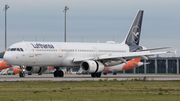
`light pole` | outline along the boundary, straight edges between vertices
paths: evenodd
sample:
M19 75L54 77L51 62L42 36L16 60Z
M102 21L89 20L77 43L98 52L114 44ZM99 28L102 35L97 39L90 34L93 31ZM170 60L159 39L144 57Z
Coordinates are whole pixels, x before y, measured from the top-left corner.
M66 14L67 10L69 10L68 6L66 4L65 6L65 10L64 8L65 16L65 30L64 34L65 34L64 38L64 42L66 42Z
M6 5L5 3L5 9L4 7L5 15L5 51L7 51L7 9L10 8L7 3Z
M63 12L65 12L65 24L64 37L64 42L66 42L66 13L68 9L69 11L68 5L65 5L65 8ZM66 67L66 71L69 71L67 69Z

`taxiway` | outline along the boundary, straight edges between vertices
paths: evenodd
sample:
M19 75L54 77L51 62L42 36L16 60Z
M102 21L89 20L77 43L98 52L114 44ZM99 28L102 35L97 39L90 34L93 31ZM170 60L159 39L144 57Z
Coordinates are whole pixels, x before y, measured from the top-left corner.
M106 75L102 75L102 77L100 78L92 78L91 75L78 75L68 74L63 77L64 78L57 77L53 77L53 74L46 74L40 75L35 74L31 75L26 75L26 77L22 78L19 77L19 75L0 75L0 81L18 81L35 80L43 80L60 81L79 81L90 80L99 81L97 80L101 79L103 80L107 78L108 80L112 80L116 78L118 80L131 80L133 78L150 80L180 80L180 75L161 75L145 74L147 75L143 74L144 75L140 74L125 74L111 75L113 74Z

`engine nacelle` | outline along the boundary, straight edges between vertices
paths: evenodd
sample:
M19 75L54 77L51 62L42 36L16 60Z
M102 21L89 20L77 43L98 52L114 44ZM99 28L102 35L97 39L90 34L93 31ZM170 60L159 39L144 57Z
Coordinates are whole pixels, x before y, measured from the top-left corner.
M47 67L43 67L35 66L31 67L33 66L26 66L26 71L29 73L42 73L46 71L47 69Z
M96 61L83 61L80 66L83 70L89 73L103 72L101 71L103 71L105 66L100 62Z

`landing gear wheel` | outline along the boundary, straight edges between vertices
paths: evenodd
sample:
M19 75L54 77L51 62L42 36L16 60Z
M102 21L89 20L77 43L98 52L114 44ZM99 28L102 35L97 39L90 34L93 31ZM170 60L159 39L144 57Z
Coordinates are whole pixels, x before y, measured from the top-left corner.
M114 72L113 75L116 75L118 73Z
M42 73L37 74L40 75L42 75Z
M32 75L32 73L28 73L28 75Z
M56 70L54 73L54 77L58 77L58 72Z
M59 77L63 77L64 75L63 71L59 71L58 75Z
M91 73L91 77L101 77L101 72L97 73Z
M54 77L63 77L64 76L64 72L62 71L57 71L57 69L54 73Z
M19 77L25 77L25 73L21 71L20 70Z
M96 73L91 73L91 77L96 77Z
M97 73L96 72L96 77L101 77L101 72Z
M107 73L102 73L105 75L107 75Z

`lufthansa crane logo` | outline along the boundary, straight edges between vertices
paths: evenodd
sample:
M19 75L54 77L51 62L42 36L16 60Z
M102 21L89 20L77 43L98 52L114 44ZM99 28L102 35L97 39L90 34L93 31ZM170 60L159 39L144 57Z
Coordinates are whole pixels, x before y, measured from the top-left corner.
M136 43L138 43L139 39L140 29L138 26L134 26L132 29L131 33L133 42Z

